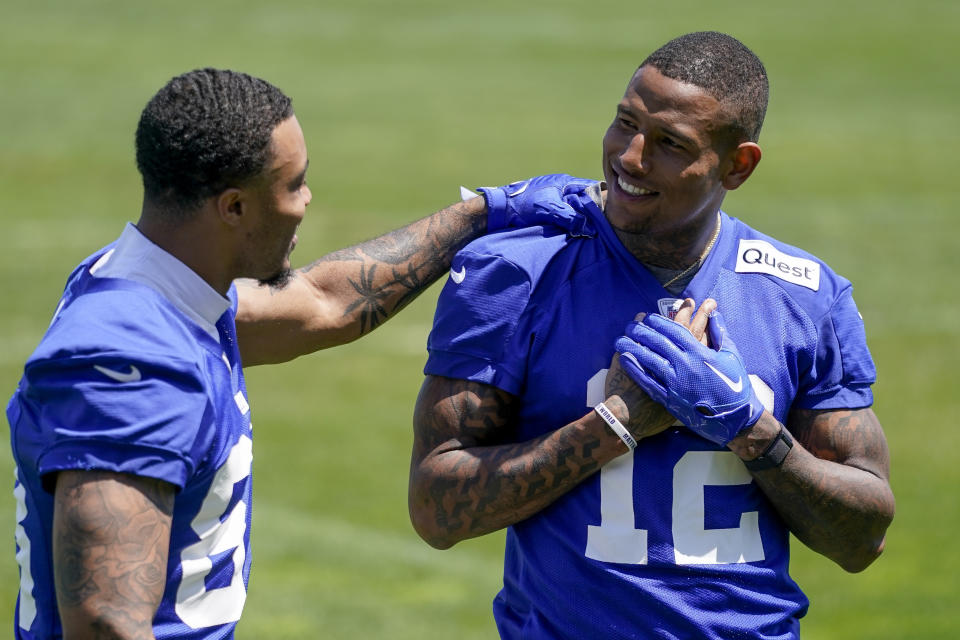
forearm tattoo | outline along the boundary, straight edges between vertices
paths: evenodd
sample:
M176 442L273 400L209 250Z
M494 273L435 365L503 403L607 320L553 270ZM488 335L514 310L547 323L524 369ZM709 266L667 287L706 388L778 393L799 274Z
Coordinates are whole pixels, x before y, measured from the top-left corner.
M408 274L403 274L396 267L392 271L392 278L384 284L378 286L376 276L377 264L361 264L359 279L347 278L356 293L356 300L346 307L343 315L348 316L354 313L360 313L360 328L362 333L368 332L378 326L394 312L404 307L418 295L429 283L424 281L418 276L416 266L408 264Z
M606 403L609 408L619 415L628 417L623 419L624 424L638 440L654 435L668 428L676 422L675 418L660 404L651 399L643 390L634 383L615 361L606 378L605 387L607 398Z
M129 488L117 492L117 482L123 483L122 476L92 472L63 472L58 479L54 539L55 572L58 603L65 622L74 616L73 609L82 607L88 617L83 619L85 625L98 630L97 638L127 637L152 638L152 620L161 599L165 583L173 493L169 486L157 481L137 479L136 484L139 493Z
M506 442L513 438L517 399L495 388L460 380L430 377L421 394L415 419L416 432L412 476L411 506L441 538L463 539L489 533L533 515L598 470L601 462L595 455L602 442L600 437L584 428L561 428L537 439L521 443Z
M348 266L346 280L351 288L345 292L344 317L357 317L361 333L367 333L404 307L446 272L455 253L471 240L483 234L486 229L486 217L482 204L470 201L455 204L433 215L369 241L328 255L299 270L308 277L313 269L328 267L329 263L354 264L356 268Z
M806 451L791 452L782 469L758 473L756 479L795 535L809 546L843 565L861 568L873 560L882 548L884 534L893 517L894 502L888 481L889 471L889 455L881 427L870 410L820 411L797 410L792 413L788 422L790 431Z

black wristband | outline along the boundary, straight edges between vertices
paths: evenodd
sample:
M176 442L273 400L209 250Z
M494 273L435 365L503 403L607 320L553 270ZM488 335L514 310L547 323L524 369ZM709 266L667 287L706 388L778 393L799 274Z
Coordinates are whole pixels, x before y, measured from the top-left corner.
M747 469L751 471L762 471L780 466L793 446L793 440L785 428L781 425L778 434L761 455L754 459L743 461Z

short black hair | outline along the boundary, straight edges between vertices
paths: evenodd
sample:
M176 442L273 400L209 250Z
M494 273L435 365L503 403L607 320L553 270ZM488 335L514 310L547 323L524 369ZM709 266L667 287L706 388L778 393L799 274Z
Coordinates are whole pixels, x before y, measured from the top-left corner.
M186 216L206 199L232 186L237 186L262 172L269 158L271 135L276 126L293 115L292 100L276 87L265 81L240 72L205 68L188 72L173 78L148 102L141 115L135 137L137 165L142 177L145 196L174 215Z
M757 141L764 119L769 97L769 83L764 65L752 51L737 39L719 32L706 31L686 34L670 41L648 56L639 67L652 66L666 77L700 87L720 101L731 117L731 132L735 138Z

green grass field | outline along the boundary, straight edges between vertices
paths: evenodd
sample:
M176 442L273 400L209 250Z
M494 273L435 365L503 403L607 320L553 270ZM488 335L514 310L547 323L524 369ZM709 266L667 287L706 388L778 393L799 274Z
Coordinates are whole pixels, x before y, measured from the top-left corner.
M764 160L745 188L730 194L724 209L763 230L820 255L853 282L879 372L875 408L887 430L898 509L883 558L863 574L851 575L794 543L793 573L813 603L802 625L805 639L954 638L960 625L960 497L959 392L954 373L960 352L960 228L955 157L960 144L960 5L953 0L837 0L645 3L608 0L509 2L347 0L255 2L10 1L0 21L0 393L10 396L26 358L44 331L66 275L78 260L115 237L139 213L140 191L132 150L134 125L145 102L169 77L202 65L234 68L270 79L292 96L310 148L313 201L294 258L298 264L440 208L457 197L457 185L497 184L552 171L599 177L600 141L631 71L648 52L672 36L698 29L724 30L744 40L767 64L773 91L763 136ZM436 295L435 287L385 328L357 343L247 374L257 436L253 575L239 638L494 638L490 602L500 582L502 534L471 541L441 553L420 542L406 518L406 488L412 414ZM0 522L6 522L7 551L0 554L0 630L11 628L17 580L13 541L14 513L12 491L0 491ZM10 454L0 449L0 474L12 489Z

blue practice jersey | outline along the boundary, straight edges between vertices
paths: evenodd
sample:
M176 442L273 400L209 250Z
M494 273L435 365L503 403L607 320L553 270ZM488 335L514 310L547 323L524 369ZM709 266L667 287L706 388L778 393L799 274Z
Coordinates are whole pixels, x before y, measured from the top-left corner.
M545 510L507 529L503 588L493 601L497 624L503 638L794 638L809 602L788 574L788 530L736 455L679 425L641 442L634 452L617 458ZM518 441L534 438L580 418L604 398L604 380L616 339L638 312L669 314L676 300L621 244L592 199L584 194L578 206L597 228L596 237L573 237L540 228L513 230L480 238L458 253L438 303L425 373L491 384L521 398ZM761 400L781 423L792 408L829 409L869 407L875 373L849 283L813 256L763 235L723 213L717 244L680 297L715 298Z
M220 298L226 311L206 328L153 288L135 280L90 274L111 257L105 249L82 263L69 279L58 311L42 342L26 363L23 377L7 408L16 473L17 560L20 567L20 589L15 622L16 638L35 640L61 637L51 562L51 540L54 475L61 470L107 470L163 480L176 487L165 592L153 625L156 638L210 639L231 637L243 606L250 566L251 424L235 331L236 294L232 288L228 300Z

